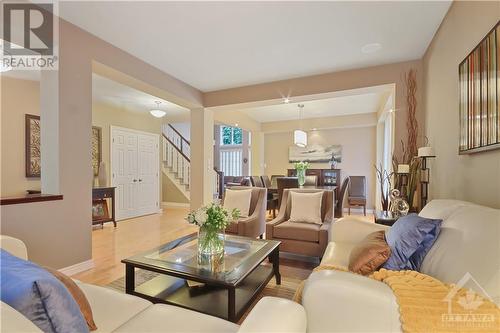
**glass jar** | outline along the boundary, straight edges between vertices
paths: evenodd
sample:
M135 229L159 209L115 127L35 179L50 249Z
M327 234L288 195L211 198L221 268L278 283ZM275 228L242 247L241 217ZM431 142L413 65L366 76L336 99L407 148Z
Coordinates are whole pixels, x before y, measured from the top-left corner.
M306 178L305 171L307 170L303 169L297 169L297 173L298 183L301 188L305 183Z

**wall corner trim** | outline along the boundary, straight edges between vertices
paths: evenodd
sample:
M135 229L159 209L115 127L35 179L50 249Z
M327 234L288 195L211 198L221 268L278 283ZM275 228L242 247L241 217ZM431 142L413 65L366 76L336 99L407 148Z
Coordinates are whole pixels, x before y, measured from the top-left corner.
M162 202L162 208L189 208L191 204L187 203L169 202L168 202Z
M94 261L91 259L63 268L59 269L58 271L66 275L71 276L76 274L93 268L94 266Z

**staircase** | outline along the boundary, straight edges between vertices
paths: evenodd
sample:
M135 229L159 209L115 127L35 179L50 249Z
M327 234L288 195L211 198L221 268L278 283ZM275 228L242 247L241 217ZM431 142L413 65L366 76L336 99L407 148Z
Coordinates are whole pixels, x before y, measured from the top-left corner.
M185 138L170 124L165 124L162 128L162 150L163 148L162 169L163 173L167 176L185 197L188 200L190 200L190 142ZM214 186L214 198L222 198L223 178L223 173L214 168L213 172Z

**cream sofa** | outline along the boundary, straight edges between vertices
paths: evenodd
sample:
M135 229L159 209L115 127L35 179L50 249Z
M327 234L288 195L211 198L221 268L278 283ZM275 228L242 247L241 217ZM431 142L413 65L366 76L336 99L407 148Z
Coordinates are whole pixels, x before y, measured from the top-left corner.
M92 332L128 332L132 333L147 332L212 332L216 333L231 332L245 333L254 332L306 332L306 321L305 312L302 306L289 300L272 297L265 297L259 301L240 326L225 320L184 309L179 307L161 304L154 304L141 298L125 294L109 289L76 281L86 296L90 303L98 330ZM6 303L0 302L0 326L2 332L41 332L33 323ZM1 247L13 254L23 259L27 259L27 251L24 243L17 239L6 236L1 236Z
M478 282L470 281L466 286L492 299L496 304L500 304L500 210L454 200L433 200L418 215L425 217L443 219L441 232L437 240L423 261L421 272L432 276L447 283L458 283L468 272ZM346 272L325 270L313 273L306 282L303 294L303 303L307 314L308 332L401 332L398 306L391 290L386 284L358 275ZM321 263L334 265L347 266L350 253L353 247L369 233L389 228L381 225L357 220L350 216L333 223L331 230L331 239Z

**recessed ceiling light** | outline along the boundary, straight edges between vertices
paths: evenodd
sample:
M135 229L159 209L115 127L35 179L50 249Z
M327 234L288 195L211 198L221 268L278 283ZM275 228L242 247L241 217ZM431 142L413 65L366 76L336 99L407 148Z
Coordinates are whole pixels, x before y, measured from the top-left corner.
M318 129L316 128L312 128L313 131L316 131Z
M286 104L290 103L290 99L288 97L284 98L284 101L282 101Z
M361 49L362 53L368 54L372 54L377 52L382 49L382 45L378 43L371 43L364 45Z
M240 125L237 123L235 123L235 127L238 127Z

